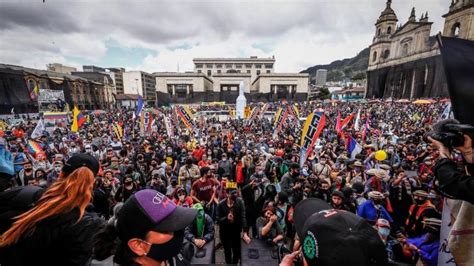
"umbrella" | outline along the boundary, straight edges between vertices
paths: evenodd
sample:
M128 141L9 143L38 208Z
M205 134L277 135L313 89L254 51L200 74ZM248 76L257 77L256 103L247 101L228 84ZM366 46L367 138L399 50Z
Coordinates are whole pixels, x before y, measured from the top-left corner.
M432 102L428 100L417 100L412 103L416 104L431 104Z
M411 102L407 99L401 99L396 101L398 103L407 103Z
M372 99L374 100L369 100L368 103L378 103L381 101L378 99Z

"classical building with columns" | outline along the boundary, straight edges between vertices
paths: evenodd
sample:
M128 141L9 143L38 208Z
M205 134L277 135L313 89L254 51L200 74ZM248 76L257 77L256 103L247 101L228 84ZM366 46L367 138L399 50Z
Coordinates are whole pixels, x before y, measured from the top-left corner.
M159 72L152 74L156 77L157 105L173 103L188 103L209 102L216 101L230 103L234 103L239 93L239 83L244 82L245 92L248 101L259 102L276 101L284 99L289 100L306 100L308 92L309 75L296 73L275 73L274 68L275 58L265 58L251 57L249 58L197 58L193 59L194 65L194 71L181 73L177 72Z
M398 18L392 7L392 0L388 0L384 9L375 24L375 35L370 50L369 63L367 73L368 81L366 98L400 98L443 97L448 95L443 65L436 37L430 35L432 23L429 19L429 12L422 12L420 18L417 18L415 8L412 8L408 21L402 24L398 24ZM474 40L474 0L452 0L449 10L444 16L445 20L443 36Z

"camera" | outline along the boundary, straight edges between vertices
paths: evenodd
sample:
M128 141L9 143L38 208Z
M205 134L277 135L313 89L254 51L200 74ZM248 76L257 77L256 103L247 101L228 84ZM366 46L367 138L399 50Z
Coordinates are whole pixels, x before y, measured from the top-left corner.
M458 120L452 119L447 119L439 122L433 126L433 130L428 132L424 134L424 138L423 138L425 142L429 142L427 137L430 137L440 142L445 146L449 148L463 146L464 142L464 133L471 131L474 131L474 127L470 125L464 124L460 124Z

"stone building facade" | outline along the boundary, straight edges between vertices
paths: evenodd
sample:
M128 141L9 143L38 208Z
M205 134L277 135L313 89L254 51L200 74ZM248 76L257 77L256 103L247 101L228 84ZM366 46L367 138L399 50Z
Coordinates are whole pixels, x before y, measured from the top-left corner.
M398 23L398 19L395 12L392 8L392 1L388 0L385 7L375 25L376 31L370 50L369 64L367 72L368 84L366 98L403 98L442 97L447 96L447 84L445 79L443 65L435 35L431 36L431 27L433 23L429 21L428 12L423 12L417 20L415 8L412 8L408 21L402 25ZM444 15L445 21L443 35L449 37L456 37L465 39L474 40L474 0L453 0L448 13Z
M16 113L35 113L41 111L57 111L59 108L58 104L63 104L67 103L71 107L75 105L80 109L86 109L90 110L99 109L106 109L112 107L115 102L111 87L107 86L103 83L75 75L49 71L34 69L11 65L0 64L0 114L9 114L13 108ZM40 95L33 95L32 93L37 86Z

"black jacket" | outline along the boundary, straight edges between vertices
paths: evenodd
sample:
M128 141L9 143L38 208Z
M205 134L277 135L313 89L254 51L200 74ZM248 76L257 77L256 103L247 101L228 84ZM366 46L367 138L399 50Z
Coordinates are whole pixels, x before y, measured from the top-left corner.
M466 173L457 168L456 162L445 158L438 161L434 168L434 173L439 183L439 191L444 195L448 197L463 200L474 204L474 177L472 176L474 173L474 164L467 164L467 169L470 175L464 174Z
M74 209L73 211L46 219L38 223L33 233L29 236L23 236L16 245L9 246L0 248L0 263L2 266L9 265L80 265L85 265L91 258L93 243L93 237L103 221L94 214L86 212L82 218L78 221L79 215L79 209Z
M197 225L195 220L189 225L185 228L185 238L192 243L195 238L201 239L204 239L207 243L213 240L214 240L214 223L212 219L209 215L205 214L205 223L204 230L202 238L198 236L197 235Z

